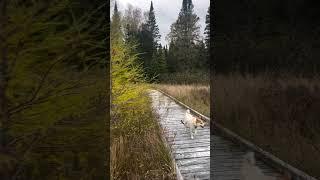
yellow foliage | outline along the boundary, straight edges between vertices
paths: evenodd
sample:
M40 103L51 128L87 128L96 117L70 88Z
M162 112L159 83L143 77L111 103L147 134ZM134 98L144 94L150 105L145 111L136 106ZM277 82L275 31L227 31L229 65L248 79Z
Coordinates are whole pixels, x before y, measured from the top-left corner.
M111 99L111 179L154 179L154 177L174 177L171 159L168 151L161 140L161 132L156 120L156 117L152 110L150 99L147 93L148 86L145 82L142 68L137 61L138 59L132 44L126 44L122 41L121 37L111 34L111 87L112 90Z
M112 106L111 111L112 122L111 120L112 129L117 129L116 133L121 133L121 131L126 131L126 133L132 132L133 133L141 133L144 128L141 128L141 115L150 112L149 101L148 96L146 96L146 90L148 85L144 84L144 75L141 66L137 62L137 57L129 47L121 41L115 41L112 43L111 58L111 79L112 93L111 101Z

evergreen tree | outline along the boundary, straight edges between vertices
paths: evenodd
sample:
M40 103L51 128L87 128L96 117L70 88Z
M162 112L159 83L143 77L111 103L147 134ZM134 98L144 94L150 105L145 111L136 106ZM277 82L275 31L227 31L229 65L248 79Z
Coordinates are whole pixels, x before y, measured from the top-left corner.
M175 57L177 67L176 67L178 71L191 71L193 68L193 64L197 61L196 57L195 46L199 38L199 32L200 28L198 24L199 18L193 11L193 5L191 0L183 0L182 7L177 20L171 26L171 31L168 36L169 38L175 45L176 50L173 52Z
M169 73L173 73L177 71L177 65L178 67L177 61L175 55L176 47L174 43L174 42L171 41L169 45L168 53L167 58L167 65L168 69L167 67Z
M151 2L149 14L149 17L147 23L148 28L150 35L151 33L152 39L152 46L154 49L154 50L158 47L158 43L160 39L161 35L160 37L158 25L156 24L156 20L154 10L152 0Z
M144 70L147 75L149 76L150 72L150 67L153 53L152 42L152 37L149 32L148 27L146 23L143 23L141 28L141 32L139 34L139 38L141 54L140 57L142 59L143 63Z
M111 41L118 40L120 40L124 37L123 36L121 29L121 13L118 11L117 2L115 2L114 9L114 11L111 22L111 29L110 34L112 35L111 37Z
M157 59L156 54L157 56L157 49L159 45L158 43L160 39L159 29L157 23L156 25L156 20L152 1L151 0L150 10L148 14L148 18L146 23L142 24L142 29L140 35L140 48L143 52L144 53L140 56L143 60L144 64L144 68L146 73L149 78L153 78L155 70L154 68L155 68L154 64L156 64Z
M163 47L163 50L166 64L167 64L168 54L168 52L167 45Z
M202 71L208 71L209 69L208 59L208 55L206 54L208 54L205 43L203 41L199 41L199 42L196 47L197 47L197 56L196 58L197 60L194 65L195 67L195 69Z
M160 74L160 75L167 72L167 65L165 57L165 48L162 48L161 44L160 43L158 50L157 62L158 70L158 74Z
M210 38L211 40L210 35L210 31L211 33L210 28L211 25L210 20L210 9L211 11L210 7L212 6L209 6L206 17L206 22L205 20L206 25L204 33L205 34L205 38L206 52L206 58L205 56L206 60L206 67L209 67L210 65L210 53L211 47Z
M205 23L206 23L205 31L204 29L205 39L205 43L207 48L209 49L210 41L210 5L207 12Z

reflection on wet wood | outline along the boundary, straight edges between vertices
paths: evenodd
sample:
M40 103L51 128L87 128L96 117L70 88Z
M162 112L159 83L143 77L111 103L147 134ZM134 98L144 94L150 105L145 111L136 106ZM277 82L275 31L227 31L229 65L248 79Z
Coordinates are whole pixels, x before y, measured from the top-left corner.
M149 93L153 101L153 107L157 112L159 116L159 122L163 129L165 138L171 149L172 155L177 166L177 171L179 171L183 179L210 179L210 129L209 124L203 128L198 128L197 133L193 139L191 139L189 132L185 129L184 125L180 122L184 117L186 109L161 93L153 90Z
M171 150L173 159L176 164L177 171L181 175L180 179L210 179L210 172L211 174L211 179L218 180L240 180L240 171L242 163L246 150L226 139L217 135L210 135L210 130L209 123L203 128L198 128L194 139L191 139L188 131L186 131L184 125L180 122L184 117L187 108L182 103L174 101L163 93L155 90L150 90L150 96L152 97L153 107L159 116L159 122L163 130L163 135ZM279 177L279 173L271 167L265 164L264 162L257 160L256 164L267 176ZM213 154L210 154L210 143L213 148ZM210 119L202 115L202 118L209 120ZM212 165L210 168L210 159Z

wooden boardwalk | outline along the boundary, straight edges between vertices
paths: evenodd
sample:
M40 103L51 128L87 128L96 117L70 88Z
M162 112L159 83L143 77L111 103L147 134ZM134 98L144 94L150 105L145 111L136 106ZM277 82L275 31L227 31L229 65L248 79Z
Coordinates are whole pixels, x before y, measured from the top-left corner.
M160 124L164 130L165 139L171 148L173 158L176 164L178 179L210 179L210 171L211 173L211 179L218 180L240 180L240 170L243 156L246 152L246 150L217 135L211 136L211 143L213 148L212 160L212 166L210 169L210 130L209 123L203 128L199 128L197 134L194 139L191 139L189 133L185 131L184 125L180 122L184 117L186 108L160 92L155 90L151 90L150 93L153 103L153 107L157 112L159 116L159 120ZM257 164L266 175L273 176L279 176L279 173L261 161L257 160Z
M178 101L174 98L162 92L151 90L150 95L152 99L153 108L156 110L159 116L159 122L163 130L164 130L163 137L170 149L172 158L176 166L178 180L183 179L187 180L192 179L234 180L240 180L240 174L243 158L247 151L252 151L256 153L256 165L262 172L273 180L280 177L280 171L289 173L292 177L292 180L317 180L316 178L312 177L305 173L286 163L269 153L263 150L229 130L216 123L213 126L213 134L210 135L209 118L192 109L186 105ZM187 108L191 109L191 112L200 117L208 122L205 128L199 128L197 134L194 139L191 139L189 133L185 131L184 125L180 122L184 117ZM210 150L210 143L212 148Z
M178 179L210 179L210 128L208 124L203 128L198 128L197 133L193 139L190 138L190 134L186 131L184 125L180 121L184 118L186 109L175 102L169 98L158 91L152 90L150 93L153 103L153 107L157 112L159 116L160 124L164 131L165 139L168 143L171 148L172 155L174 160L175 160L178 177Z
M212 171L213 175L213 179L218 180L240 180L240 173L243 157L248 150L235 144L234 143L219 136L213 135L212 139L212 147L214 147L214 153L212 157L213 163ZM256 158L256 164L262 171L266 175L273 179L274 178L280 177L280 173L276 170L268 165L267 165L262 161Z

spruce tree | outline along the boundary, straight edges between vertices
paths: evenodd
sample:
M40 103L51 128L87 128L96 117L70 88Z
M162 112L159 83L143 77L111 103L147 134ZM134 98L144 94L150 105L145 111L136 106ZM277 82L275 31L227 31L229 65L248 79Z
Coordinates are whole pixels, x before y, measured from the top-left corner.
M159 43L160 37L158 25L157 25L152 1L151 0L150 10L148 14L148 18L146 23L142 24L142 29L140 35L140 40L141 48L139 48L143 51L143 55L140 56L143 60L144 64L144 68L148 77L152 79L155 74L154 72L156 71L154 64L156 64L157 58L157 48L159 47Z
M167 68L169 73L173 73L177 71L177 66L178 66L175 54L175 52L177 49L173 41L171 41L169 45L168 53L167 58Z
M205 20L206 25L204 33L205 34L205 38L206 52L206 61L205 65L206 64L208 68L210 64L209 60L210 62L210 51L211 47L210 38L211 40L210 35L210 24L211 26L210 19L210 7L212 6L209 6L206 17L206 22Z
M206 46L209 50L210 40L210 5L207 12L205 23L206 23L206 26L204 31L205 37L205 39Z
M117 40L121 40L123 37L121 29L121 13L118 11L117 2L115 2L114 11L114 13L112 17L111 24L111 32L110 30L111 37L111 41Z
M163 48L162 47L160 43L158 50L158 54L157 52L158 56L157 59L158 63L157 61L158 68L158 72L160 75L167 72L167 65L165 57L165 49Z
M195 48L197 42L199 38L200 28L198 24L199 18L193 11L193 5L191 0L183 0L182 7L177 20L171 26L171 30L168 36L171 41L175 44L176 51L174 53L176 58L177 70L180 71L191 71L196 60L197 62Z
M148 21L147 23L148 29L150 33L152 36L152 41L153 47L155 50L158 46L158 43L160 39L161 35L160 37L158 25L156 24L156 20L154 10L152 0L151 2L150 8Z
M166 44L163 48L164 55L166 63L167 64L168 55L168 51L167 46Z
M208 55L206 47L204 42L203 41L199 41L199 42L196 47L197 47L197 56L196 58L197 60L194 65L195 65L195 68L200 71L208 71L209 69L208 59Z

